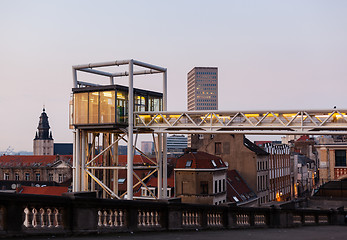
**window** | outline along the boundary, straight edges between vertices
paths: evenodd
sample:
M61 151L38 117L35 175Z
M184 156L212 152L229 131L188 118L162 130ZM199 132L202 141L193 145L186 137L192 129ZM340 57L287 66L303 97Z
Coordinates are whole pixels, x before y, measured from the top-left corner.
M36 173L35 177L36 181L40 181L40 173Z
M345 167L346 165L346 150L335 150L335 166L341 166Z
M222 180L219 180L219 192L222 192Z
M25 173L25 181L30 181L30 173Z
M125 178L119 178L118 181L118 183L123 184L125 182Z
M186 167L191 167L192 163L192 160L187 160L185 167L188 168Z
M200 182L201 190L201 194L208 194L208 181L202 181Z
M15 173L15 180L18 181L20 180L19 175L18 173Z
M52 182L53 180L53 174L51 173L48 174L49 180L50 181Z
M60 174L58 176L58 181L59 183L63 182L63 176L64 175Z
M213 182L215 183L214 193L217 193L218 188L217 184L218 186L218 182L217 181Z
M9 180L9 173L4 173L4 180Z
M215 142L215 153L216 155L220 155L222 153L221 150L222 150L222 146L221 142Z
M211 160L212 165L215 167L217 167L217 166L214 160Z

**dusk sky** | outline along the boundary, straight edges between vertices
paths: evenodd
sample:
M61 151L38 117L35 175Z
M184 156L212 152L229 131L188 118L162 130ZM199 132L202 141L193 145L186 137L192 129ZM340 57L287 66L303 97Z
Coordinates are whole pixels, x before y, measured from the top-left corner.
M45 104L55 142L72 142L72 132L68 128L68 107L72 85L71 65L127 59L135 59L168 68L168 110L183 111L187 110L186 84L187 73L195 66L204 66L218 67L219 77L219 110L235 111L239 110L332 109L335 105L339 109L347 109L346 93L347 89L347 1L324 1L314 0L310 1L246 0L232 1L103 1L62 1L10 1L0 0L0 28L1 32L0 57L0 79L1 83L0 106L1 111L0 126L0 151L5 151L9 145L17 151L23 150L32 151L32 143L43 106ZM136 80L134 86L160 91L159 83L154 76L152 81Z

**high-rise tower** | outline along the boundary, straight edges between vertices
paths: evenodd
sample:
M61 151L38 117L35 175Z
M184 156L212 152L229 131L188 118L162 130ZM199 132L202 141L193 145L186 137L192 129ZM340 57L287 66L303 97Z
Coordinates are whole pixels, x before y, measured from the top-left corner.
M199 110L218 110L218 68L214 67L195 67L189 72L187 77L188 97L188 111Z
M48 117L45 111L45 108L43 108L43 112L41 114L38 127L36 133L35 137L33 141L33 154L36 155L53 155L54 153L54 141L52 137L52 133L50 130L49 122L48 121Z

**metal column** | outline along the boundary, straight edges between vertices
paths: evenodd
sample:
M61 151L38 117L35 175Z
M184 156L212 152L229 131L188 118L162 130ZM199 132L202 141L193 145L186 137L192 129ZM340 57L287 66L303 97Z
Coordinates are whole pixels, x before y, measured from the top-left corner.
M167 135L165 132L163 135L163 154L162 163L163 169L162 167L163 173L162 177L163 179L163 195L161 195L165 198L169 197L171 196L167 196ZM165 72L163 74L163 110L166 111L167 111L167 70L165 70Z
M158 199L162 199L163 197L163 183L163 163L162 158L163 140L162 135L160 132L158 135L158 161L157 159L158 167Z
M78 191L76 190L77 186L76 168L76 139L77 133L76 135L76 130L74 130L73 133L73 192L74 192Z
M81 155L81 191L87 191L87 178L85 170L86 170L86 136L87 138L85 129L84 131L83 129L81 132L81 150L82 148Z
M129 65L129 79L128 106L128 129L127 136L128 134L127 153L127 200L133 200L133 99L134 101L133 92L133 60L130 60Z
M80 170L81 154L80 137L80 130L78 129L76 129L76 145L75 149L76 153L75 152L76 157L76 161L75 159L76 165L76 189L75 189L77 192L82 190L80 189L81 175L81 168Z

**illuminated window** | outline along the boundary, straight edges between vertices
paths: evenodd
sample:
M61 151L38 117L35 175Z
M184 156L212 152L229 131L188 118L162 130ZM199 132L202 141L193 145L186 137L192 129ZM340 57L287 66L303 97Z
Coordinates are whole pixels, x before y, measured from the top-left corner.
M77 124L87 124L88 122L88 93L77 93L75 94L74 95L74 123Z
M89 124L95 124L99 122L99 92L90 92L89 95Z
M127 115L128 117L128 97L126 92L121 91L117 91L117 122L120 123L127 123L128 120Z
M102 91L104 92L100 92L100 123L114 123L115 121L115 91Z

